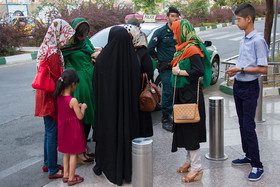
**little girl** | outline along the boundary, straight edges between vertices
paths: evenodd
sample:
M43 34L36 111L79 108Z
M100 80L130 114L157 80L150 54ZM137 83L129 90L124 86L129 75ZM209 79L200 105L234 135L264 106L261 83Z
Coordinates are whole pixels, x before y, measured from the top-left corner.
M73 93L76 88L79 81L79 77L76 71L68 69L63 72L61 77L57 80L54 95L57 99L58 113L58 151L64 153L63 160L64 169L63 182L66 183L67 181L69 186L77 184L83 182L84 178L79 176L80 175L75 175L75 172L77 160L77 154L85 152L86 148L86 144L83 126L81 120L83 119L85 111L87 107L86 103L81 104L78 103L77 99L72 97L70 93Z

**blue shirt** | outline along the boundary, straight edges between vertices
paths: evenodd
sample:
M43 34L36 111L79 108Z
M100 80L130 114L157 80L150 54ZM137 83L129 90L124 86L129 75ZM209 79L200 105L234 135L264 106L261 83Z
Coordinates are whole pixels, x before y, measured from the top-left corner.
M241 68L243 67L244 69L249 68L253 68L259 66L268 66L268 61L267 63L268 55L268 47L263 37L257 33L257 30L255 29L241 40L240 44L239 57L237 62L236 65L237 68ZM254 74L245 72L244 74L241 74L241 72L237 72L235 78L239 81L250 81L254 80L260 76L262 74Z

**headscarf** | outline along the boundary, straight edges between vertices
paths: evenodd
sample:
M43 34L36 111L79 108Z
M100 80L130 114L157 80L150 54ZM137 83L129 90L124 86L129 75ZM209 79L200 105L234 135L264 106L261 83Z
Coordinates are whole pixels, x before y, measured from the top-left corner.
M69 43L66 47L62 49L63 55L64 56L70 55L77 52L78 51L82 51L87 54L91 55L94 51L95 50L93 46L90 41L88 35L84 41L79 41L75 42L75 38L77 36L75 36L73 37L72 37ZM71 27L76 31L79 25L83 23L87 23L89 26L89 23L83 18L74 18L70 23Z
M132 41L133 45L135 48L144 46L147 47L147 40L144 33L142 33L140 29L136 26L131 24L127 24L125 25L124 26L124 27L132 37Z
M64 66L64 61L62 53L60 49L66 45L68 40L69 39L75 34L75 30L64 20L60 19L55 19L49 27L47 32L41 45L38 51L37 58L37 67L39 67L40 63L44 58L47 51L50 47L54 48L49 51L48 56L52 55L54 53L58 53L60 59L61 65L62 66Z
M189 70L190 68L190 62L188 58L192 56L192 55L199 54L202 59L204 70L203 83L204 87L209 87L210 85L212 75L212 71L210 59L210 56L204 45L203 45L201 40L197 35L192 25L188 20L183 19L173 22L172 27L173 32L177 39L176 52L174 55L174 59L172 60L171 64L173 67L177 65L178 61L179 62L180 69L182 66L184 70ZM185 78L183 77L177 77L177 80L181 78ZM187 80L185 84L189 84ZM183 62L181 61L186 60Z

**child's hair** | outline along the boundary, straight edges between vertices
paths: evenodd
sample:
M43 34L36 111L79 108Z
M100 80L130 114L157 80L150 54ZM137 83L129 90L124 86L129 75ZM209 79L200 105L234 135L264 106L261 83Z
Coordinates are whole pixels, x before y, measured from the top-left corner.
M246 18L249 16L251 16L253 21L253 24L255 19L256 14L255 9L252 5L245 3L243 4L236 9L235 13L236 15L241 17Z
M82 23L77 27L75 35L76 36L75 38L77 41L77 36L83 37L89 33L90 29L89 25L87 25L89 24L85 22L83 23Z
M60 96L63 90L69 86L71 86L73 82L74 83L79 83L79 78L78 73L74 70L66 69L68 70L64 70L64 72L63 72L61 77L57 80L55 88L55 92L54 92L53 96L56 97Z

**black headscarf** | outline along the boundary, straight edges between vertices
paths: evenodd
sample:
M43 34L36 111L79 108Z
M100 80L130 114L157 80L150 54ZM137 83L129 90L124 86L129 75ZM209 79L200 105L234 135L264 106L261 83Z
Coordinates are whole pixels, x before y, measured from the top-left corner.
M138 100L141 85L140 76L140 67L130 36L125 28L117 26L111 29L109 33L108 43L104 48L98 57L94 68L93 83L96 108L95 128L96 146L96 162L110 181L118 185L122 185L123 180L130 182L131 180L132 169L131 148L131 140L139 136L139 131Z

